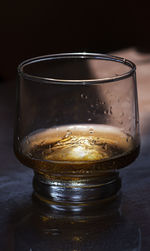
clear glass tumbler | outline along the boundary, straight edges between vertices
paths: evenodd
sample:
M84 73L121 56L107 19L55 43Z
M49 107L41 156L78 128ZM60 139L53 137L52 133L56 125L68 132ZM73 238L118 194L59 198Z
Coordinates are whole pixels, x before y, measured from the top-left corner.
M17 158L25 165L33 169L34 171L33 187L35 196L44 202L57 208L68 207L73 208L77 205L94 205L115 198L118 194L121 186L121 182L118 170L130 164L138 156L140 143L139 136L139 123L136 78L136 67L131 61L118 57L94 53L67 53L39 57L27 60L21 63L18 68L19 79L17 97L17 111L14 142L14 148Z

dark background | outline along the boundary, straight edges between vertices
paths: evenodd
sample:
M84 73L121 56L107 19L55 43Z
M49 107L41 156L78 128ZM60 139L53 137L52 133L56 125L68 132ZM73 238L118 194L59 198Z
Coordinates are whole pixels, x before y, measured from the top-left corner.
M1 2L0 19L0 30L1 34L0 39L0 75L1 81L15 78L17 65L23 60L32 57L53 53L82 51L108 53L120 49L130 47L135 47L139 50L144 51L149 51L150 47L150 17L148 4L142 1L111 1L106 0L102 1L76 1L38 0L34 1L30 0L15 1L6 0Z
M143 1L130 1L130 3L122 0L118 3L111 0L85 2L81 0L79 2L70 0L70 2L63 1L19 0L2 0L0 4L0 115L1 120L0 127L0 192L1 196L0 205L1 212L0 217L0 250L16 250L16 245L21 245L22 247L17 249L19 251L32 243L29 240L38 245L39 241L42 240L41 235L37 237L32 230L30 222L32 215L31 207L32 181L32 174L30 169L23 167L15 157L13 151L13 130L15 106L15 81L10 81L16 79L16 67L23 60L32 57L52 53L78 51L105 52L110 53L125 48L134 47L138 50L145 52L150 52L150 7ZM141 81L139 87L140 92L139 98L141 106L141 123L145 128L145 137L142 133L142 144L141 153L138 159L128 168L122 170L123 183L122 194L122 211L123 221L127 227L119 235L117 231L119 226L118 222L111 227L109 232L112 237L116 234L118 243L122 244L120 236L125 240L126 232L123 232L129 227L129 231L132 223L136 222L140 236L142 251L150 251L150 209L150 198L149 194L150 188L150 156L149 151L150 147L149 104L149 62L142 68L143 73L139 75ZM102 232L94 225L95 232L91 226L83 225L86 232L90 231L97 236L100 241L106 233L106 247L108 247L108 238L107 231ZM82 238L78 242L79 246L84 240L90 241L90 245L97 238L91 239L93 235L86 235L86 239ZM134 242L134 232L129 234L127 245ZM56 232L56 236L51 235L56 244L62 244L54 238L59 237ZM54 216L54 222L52 221L52 230L56 228ZM61 232L64 233L64 224ZM3 249L6 244L9 248ZM74 223L70 225L74 228ZM109 221L110 224L115 221ZM70 234L73 235L70 229Z

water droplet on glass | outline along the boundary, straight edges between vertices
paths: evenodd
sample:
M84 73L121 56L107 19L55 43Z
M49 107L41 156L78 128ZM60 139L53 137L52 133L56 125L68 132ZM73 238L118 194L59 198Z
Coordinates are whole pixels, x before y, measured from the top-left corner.
M47 234L52 234L54 236L59 235L61 233L59 229L49 229L49 231L47 231Z
M122 112L121 111L120 116L124 116L124 112Z
M108 110L104 110L104 114L108 114Z
M110 115L112 115L112 107L110 107Z
M62 139L64 139L70 136L72 133L70 130L67 130L66 134L64 135Z
M129 142L132 138L129 134L126 139L126 142Z
M82 240L81 236L73 236L72 240L75 241L81 241Z
M91 121L93 119L89 118L88 117L88 121Z
M69 130L67 130L67 132L65 136L68 137L73 133Z
M108 147L108 145L107 144L103 144L102 148L107 151Z
M28 156L31 157L32 157L32 155L29 151Z
M91 104L91 108L94 108L94 106L95 105Z
M92 128L89 129L90 134L93 134L94 133L94 129Z
M26 135L25 140L26 138L26 144L29 144L30 142L28 137Z
M80 95L82 99L88 99L88 96L87 96L82 93L81 95Z

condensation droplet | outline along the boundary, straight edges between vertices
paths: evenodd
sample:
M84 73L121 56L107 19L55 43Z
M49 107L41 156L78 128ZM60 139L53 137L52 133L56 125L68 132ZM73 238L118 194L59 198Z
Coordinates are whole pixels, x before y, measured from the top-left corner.
M61 233L59 229L49 229L47 232L47 234L50 234L54 236L59 235L61 234L59 233Z
M72 240L78 242L76 241L81 241L82 240L81 236L73 236Z
M64 137L65 138L69 137L72 133L70 130L67 130L67 132Z
M120 116L124 116L125 115L123 111L122 113L121 111Z
M88 117L88 121L91 121L93 119L89 118Z
M69 130L67 130L67 134L70 135L73 133Z
M94 129L92 128L89 129L90 134L93 134L94 133Z
M95 105L91 104L91 108L94 108L94 106Z
M112 115L112 107L110 107L110 115Z
M29 144L30 142L28 137L26 135L25 140L26 138L26 144Z
M83 93L80 95L82 99L88 99L88 96L83 94Z
M108 114L108 110L104 110L104 114Z
M126 139L126 142L129 142L132 138L129 134Z
M102 147L103 149L107 151L108 149L108 145L106 144L105 143Z
M52 147L50 143L48 147L50 150Z
M28 153L28 156L31 157L32 157L32 155L29 151Z

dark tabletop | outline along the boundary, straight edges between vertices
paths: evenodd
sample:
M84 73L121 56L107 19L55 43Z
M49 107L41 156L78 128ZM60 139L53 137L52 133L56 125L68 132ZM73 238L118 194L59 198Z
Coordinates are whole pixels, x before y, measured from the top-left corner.
M121 201L117 209L110 213L104 215L87 218L71 218L56 217L55 212L49 212L42 208L32 201L32 183L33 171L19 163L13 152L13 130L15 107L15 82L5 83L0 83L0 161L1 165L0 170L0 242L0 250L17 251L36 251L40 250L44 251L51 250L53 251L58 250L74 251L101 250L141 250L143 251L150 250L150 156L149 152L150 144L150 59L150 55L137 54L135 50L131 49L115 53L126 57L133 60L137 65L137 71L139 98L141 129L141 151L139 156L136 161L126 168L121 171L122 183L122 190Z

